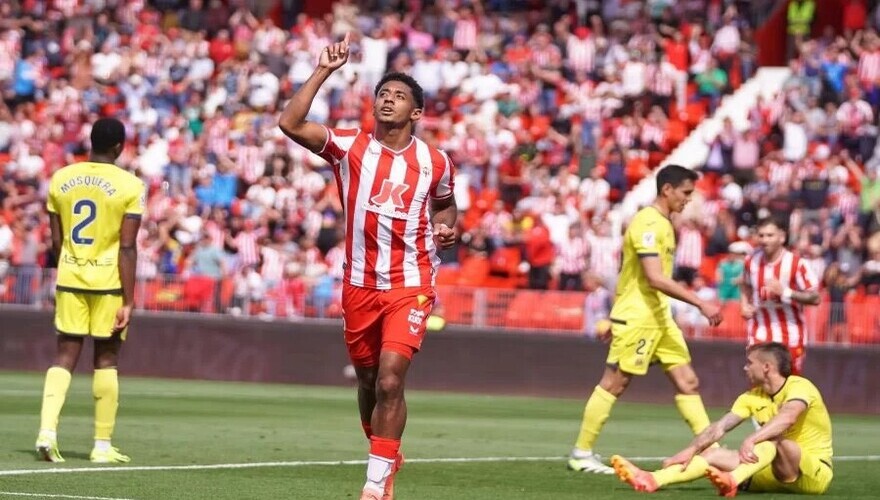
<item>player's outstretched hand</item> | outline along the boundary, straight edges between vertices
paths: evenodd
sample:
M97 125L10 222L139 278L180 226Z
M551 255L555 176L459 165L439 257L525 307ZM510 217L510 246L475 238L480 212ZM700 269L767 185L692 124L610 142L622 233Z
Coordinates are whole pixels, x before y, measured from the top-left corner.
M319 67L325 68L333 71L341 67L347 62L350 52L349 48L350 36L350 32L347 33L342 41L334 43L324 48L320 55L319 63Z
M701 314L709 321L710 325L714 327L719 325L722 321L721 309L719 305L712 303L708 302L704 302L700 309Z
M113 331L113 335L118 334L121 332L129 325L131 316L132 306L128 305L124 305L117 310L116 317L114 324Z
M439 247L443 249L451 248L456 243L456 237L455 230L447 226L446 224L439 223L433 225L433 231Z
M756 309L753 305L749 304L741 304L741 314L742 318L747 320L752 319L755 315Z

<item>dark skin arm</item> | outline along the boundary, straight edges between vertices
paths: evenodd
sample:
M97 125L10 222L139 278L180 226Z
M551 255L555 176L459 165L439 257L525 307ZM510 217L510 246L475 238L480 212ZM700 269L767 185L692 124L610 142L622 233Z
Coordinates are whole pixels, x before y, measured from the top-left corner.
M457 207L454 196L450 196L442 199L431 199L431 220L436 238L439 246L443 249L451 248L456 242L455 228L457 217Z
M135 275L137 259L137 252L136 239L141 221L140 217L125 216L120 232L120 244L118 266L123 292L123 305L117 313L113 332L120 332L128 326L134 301Z
M50 213L49 216L50 220L51 240L53 254L56 260L56 265L60 257L62 246L62 226L60 218L57 213Z
M312 74L294 95L284 108L279 118L279 127L285 135L304 147L315 153L321 152L327 141L327 130L321 125L310 122L305 119L320 88L330 75L347 61L349 54L350 33L346 35L343 41L332 44L324 49L321 53L319 63Z

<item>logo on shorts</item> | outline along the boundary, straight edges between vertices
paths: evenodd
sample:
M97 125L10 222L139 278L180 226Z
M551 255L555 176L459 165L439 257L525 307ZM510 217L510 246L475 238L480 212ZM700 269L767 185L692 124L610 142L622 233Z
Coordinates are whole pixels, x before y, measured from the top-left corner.
M419 335L421 330L421 325L425 317L425 312L419 309L415 308L411 308L408 316L409 328L409 332L413 335Z

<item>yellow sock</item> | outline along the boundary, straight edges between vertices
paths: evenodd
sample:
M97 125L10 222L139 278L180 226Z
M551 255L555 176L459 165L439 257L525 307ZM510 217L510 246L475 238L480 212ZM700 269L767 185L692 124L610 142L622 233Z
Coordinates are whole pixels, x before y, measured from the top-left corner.
M684 470L681 465L674 465L651 473L653 476L658 486L662 487L667 485L692 481L704 476L709 464L702 456L696 454Z
M675 397L675 403L680 413L695 435L697 435L710 425L710 421L701 398L698 394L692 395L677 394Z
M734 469L731 473L737 484L740 484L759 471L770 465L776 455L777 451L776 447L774 443L765 441L755 445L754 452L758 459L757 463L745 464L741 464Z
M58 423L61 411L63 407L70 384L72 376L70 372L61 367L53 366L47 370L45 381L41 414L41 420L40 429L44 430L57 431Z
M93 386L93 393L95 400L95 439L110 441L115 425L118 406L118 401L119 389L117 371L114 367L105 369L97 369L94 371Z
M593 445L610 413L612 408L616 401L616 397L599 386L596 386L585 406L581 428L575 446L582 450L592 450Z

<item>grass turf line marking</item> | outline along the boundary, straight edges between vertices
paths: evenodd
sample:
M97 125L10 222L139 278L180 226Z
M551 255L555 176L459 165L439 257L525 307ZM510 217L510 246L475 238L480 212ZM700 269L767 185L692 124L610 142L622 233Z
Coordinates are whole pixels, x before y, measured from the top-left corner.
M16 496L27 497L50 498L75 499L80 500L132 500L132 499L108 497L84 496L57 494L37 493L15 492L0 491L0 496Z
M349 465L366 465L366 460L338 460L334 461L288 461L212 464L175 465L159 466L131 466L97 467L26 469L0 470L0 476L9 476L43 474L89 473L102 472L174 471L181 470L213 470L279 467L330 466ZM568 456L536 457L527 457L470 457L448 458L418 458L406 459L407 463L465 463L488 462L523 462L564 461ZM833 461L880 461L880 455L865 455L861 456L844 456L834 457ZM668 457L627 457L634 461L659 461Z

